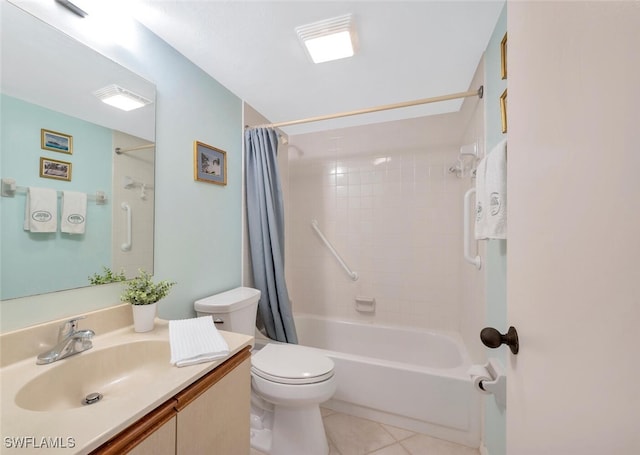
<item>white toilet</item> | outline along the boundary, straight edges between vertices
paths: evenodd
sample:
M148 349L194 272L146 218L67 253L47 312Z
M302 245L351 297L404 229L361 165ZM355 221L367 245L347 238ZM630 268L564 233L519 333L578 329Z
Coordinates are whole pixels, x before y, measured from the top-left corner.
M252 353L251 446L259 451L273 455L327 455L329 450L318 405L332 397L336 389L333 361L315 350L303 346L274 342L255 349ZM241 287L194 302L198 316L211 315L218 329L251 335L255 335L255 322L260 291L252 288Z

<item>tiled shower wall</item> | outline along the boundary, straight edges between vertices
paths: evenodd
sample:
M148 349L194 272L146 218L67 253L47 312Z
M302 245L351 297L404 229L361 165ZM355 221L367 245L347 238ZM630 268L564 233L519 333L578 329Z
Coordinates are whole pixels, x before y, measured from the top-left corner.
M292 136L289 145L289 196L286 240L288 285L295 312L390 324L459 331L461 315L462 200L464 192L470 185L469 178L459 179L448 171L457 159L460 144L444 138L442 131L434 135L415 133L426 128L409 121ZM345 261L359 276L358 281L352 281L312 229L310 222L316 218L320 228ZM375 313L366 313L356 310L356 298L360 296L375 299ZM454 116L446 127L456 132Z

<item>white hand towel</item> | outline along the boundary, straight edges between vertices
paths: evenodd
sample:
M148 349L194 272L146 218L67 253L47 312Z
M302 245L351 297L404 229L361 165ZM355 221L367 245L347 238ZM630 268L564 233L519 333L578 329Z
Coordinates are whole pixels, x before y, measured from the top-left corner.
M474 231L476 239L481 240L487 238L487 218L486 214L487 210L486 184L485 177L486 171L487 157L484 157L478 164L476 172L476 190L475 197L476 201L475 208L475 226Z
M24 230L36 233L57 232L57 192L52 189L29 187L27 190L25 209Z
M86 193L67 191L63 191L62 201L61 232L72 234L85 234L87 203L87 197Z
M171 364L181 367L211 361L229 356L229 349L228 345L222 336L215 327L213 320L210 316L196 318L179 320L171 320L169 323L169 332L171 352Z
M485 180L485 196L489 205L485 207L486 211L486 228L485 233L487 238L492 239L507 239L507 195L506 191L507 175L507 149L506 140L504 140L491 151L487 157Z

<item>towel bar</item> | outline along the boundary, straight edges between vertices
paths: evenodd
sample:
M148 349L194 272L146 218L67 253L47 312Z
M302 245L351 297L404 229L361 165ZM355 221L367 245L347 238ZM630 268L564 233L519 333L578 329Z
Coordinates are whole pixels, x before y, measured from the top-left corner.
M15 179L11 178L1 178L1 197L15 197L15 193L24 193L26 194L28 187L16 185ZM105 191L97 191L93 194L87 193L88 200L94 201L98 205L103 205L107 203L107 197ZM59 190L57 192L58 197L60 197L63 191Z

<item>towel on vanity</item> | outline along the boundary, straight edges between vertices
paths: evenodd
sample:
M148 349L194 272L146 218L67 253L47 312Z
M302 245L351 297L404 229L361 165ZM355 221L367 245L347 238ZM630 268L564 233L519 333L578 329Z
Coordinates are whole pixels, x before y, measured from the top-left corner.
M211 316L205 316L196 318L179 320L171 320L169 323L169 333L171 352L171 364L181 367L211 361L229 356L229 348L226 342L215 326Z
M57 190L40 188L28 187L27 192L25 207L24 230L36 233L48 233L57 231Z
M478 167L476 179L476 199L477 203L476 224L476 239L507 239L507 196L506 192L507 166L506 168L507 158L506 154L507 148L506 140L503 140L482 160Z
M84 234L85 232L87 204L87 194L78 192L67 191L63 191L62 202L61 228L61 232L72 234Z

